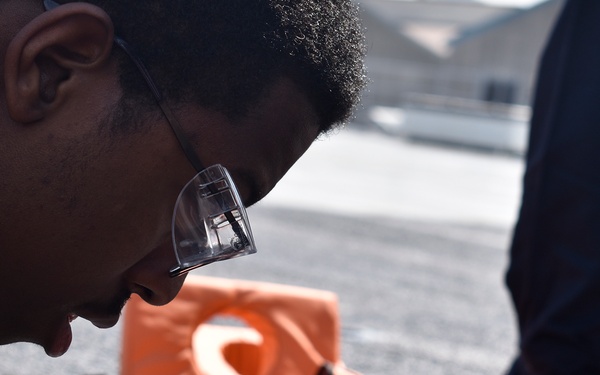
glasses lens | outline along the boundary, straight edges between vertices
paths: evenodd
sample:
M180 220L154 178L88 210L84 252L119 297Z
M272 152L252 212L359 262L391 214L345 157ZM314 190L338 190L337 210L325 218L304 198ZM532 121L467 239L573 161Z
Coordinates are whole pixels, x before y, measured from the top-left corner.
M234 183L226 169L219 165L214 165L198 173L182 190L175 205L172 226L173 244L179 265L172 269L170 273L172 277L178 276L192 269L214 262L254 253L256 249L247 217L246 212Z

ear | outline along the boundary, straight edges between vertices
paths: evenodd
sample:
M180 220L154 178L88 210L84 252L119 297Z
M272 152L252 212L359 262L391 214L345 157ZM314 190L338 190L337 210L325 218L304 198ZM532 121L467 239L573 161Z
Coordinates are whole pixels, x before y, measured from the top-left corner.
M29 123L41 120L51 111L56 109L76 88L78 74L86 73L103 67L108 63L113 44L114 31L111 19L102 9L88 3L69 3L43 13L34 19L21 29L8 46L5 58L5 86L8 111L13 120L22 123Z

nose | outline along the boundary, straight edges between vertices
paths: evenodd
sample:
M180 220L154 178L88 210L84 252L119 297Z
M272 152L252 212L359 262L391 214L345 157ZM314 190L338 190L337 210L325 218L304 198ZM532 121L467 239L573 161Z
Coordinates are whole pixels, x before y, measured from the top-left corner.
M128 270L127 279L130 290L138 295L147 302L157 306L164 305L174 299L180 290L185 279L185 275L174 278L169 277L169 270L172 265L176 264L176 258L171 244L167 243L155 249L132 267Z

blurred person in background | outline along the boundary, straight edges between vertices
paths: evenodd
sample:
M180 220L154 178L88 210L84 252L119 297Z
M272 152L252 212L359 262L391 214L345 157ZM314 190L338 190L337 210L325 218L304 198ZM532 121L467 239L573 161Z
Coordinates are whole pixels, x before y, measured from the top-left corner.
M507 283L512 295L519 322L521 352L510 371L510 375L539 374L600 374L600 103L600 51L597 47L600 36L600 0L569 0L566 4L551 36L541 62L534 105L521 211L514 235L511 253L511 263L507 275Z
M0 102L0 344L24 341L40 344L49 356L60 356L68 350L71 340L70 320L80 316L103 328L115 325L125 301L134 292L153 305L166 304L176 296L190 268L256 251L244 209L264 197L318 136L347 121L364 85L364 41L355 6L350 0L317 1L243 0L202 1L198 0L92 0L84 2L29 0L4 0L0 2L0 44L2 79ZM218 211L213 225L224 232L216 245L222 250L218 257L201 255L204 226L192 216L199 206Z

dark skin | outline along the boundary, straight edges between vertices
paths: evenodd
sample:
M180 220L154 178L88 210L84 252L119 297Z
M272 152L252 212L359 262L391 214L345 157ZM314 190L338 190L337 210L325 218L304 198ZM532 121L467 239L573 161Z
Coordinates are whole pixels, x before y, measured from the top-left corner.
M183 153L166 120L155 112L144 116L145 130L133 134L109 135L105 125L122 94L118 79L117 63L111 56L113 45L113 24L104 11L90 4L74 3L44 13L40 3L19 0L2 2L0 6L3 25L0 40L3 58L3 86L0 95L0 175L0 285L0 344L27 340L42 345L49 355L60 356L67 350L71 339L69 320L75 313L102 328L114 326L126 298L133 292L155 305L167 304L178 292L185 277L170 278L167 271L176 264L170 236L171 214L179 191L196 173ZM247 116L234 122L217 112L188 103L170 103L204 165L220 163L229 169L246 204L254 203L269 192L318 135L318 119L306 96L288 79L279 79Z

